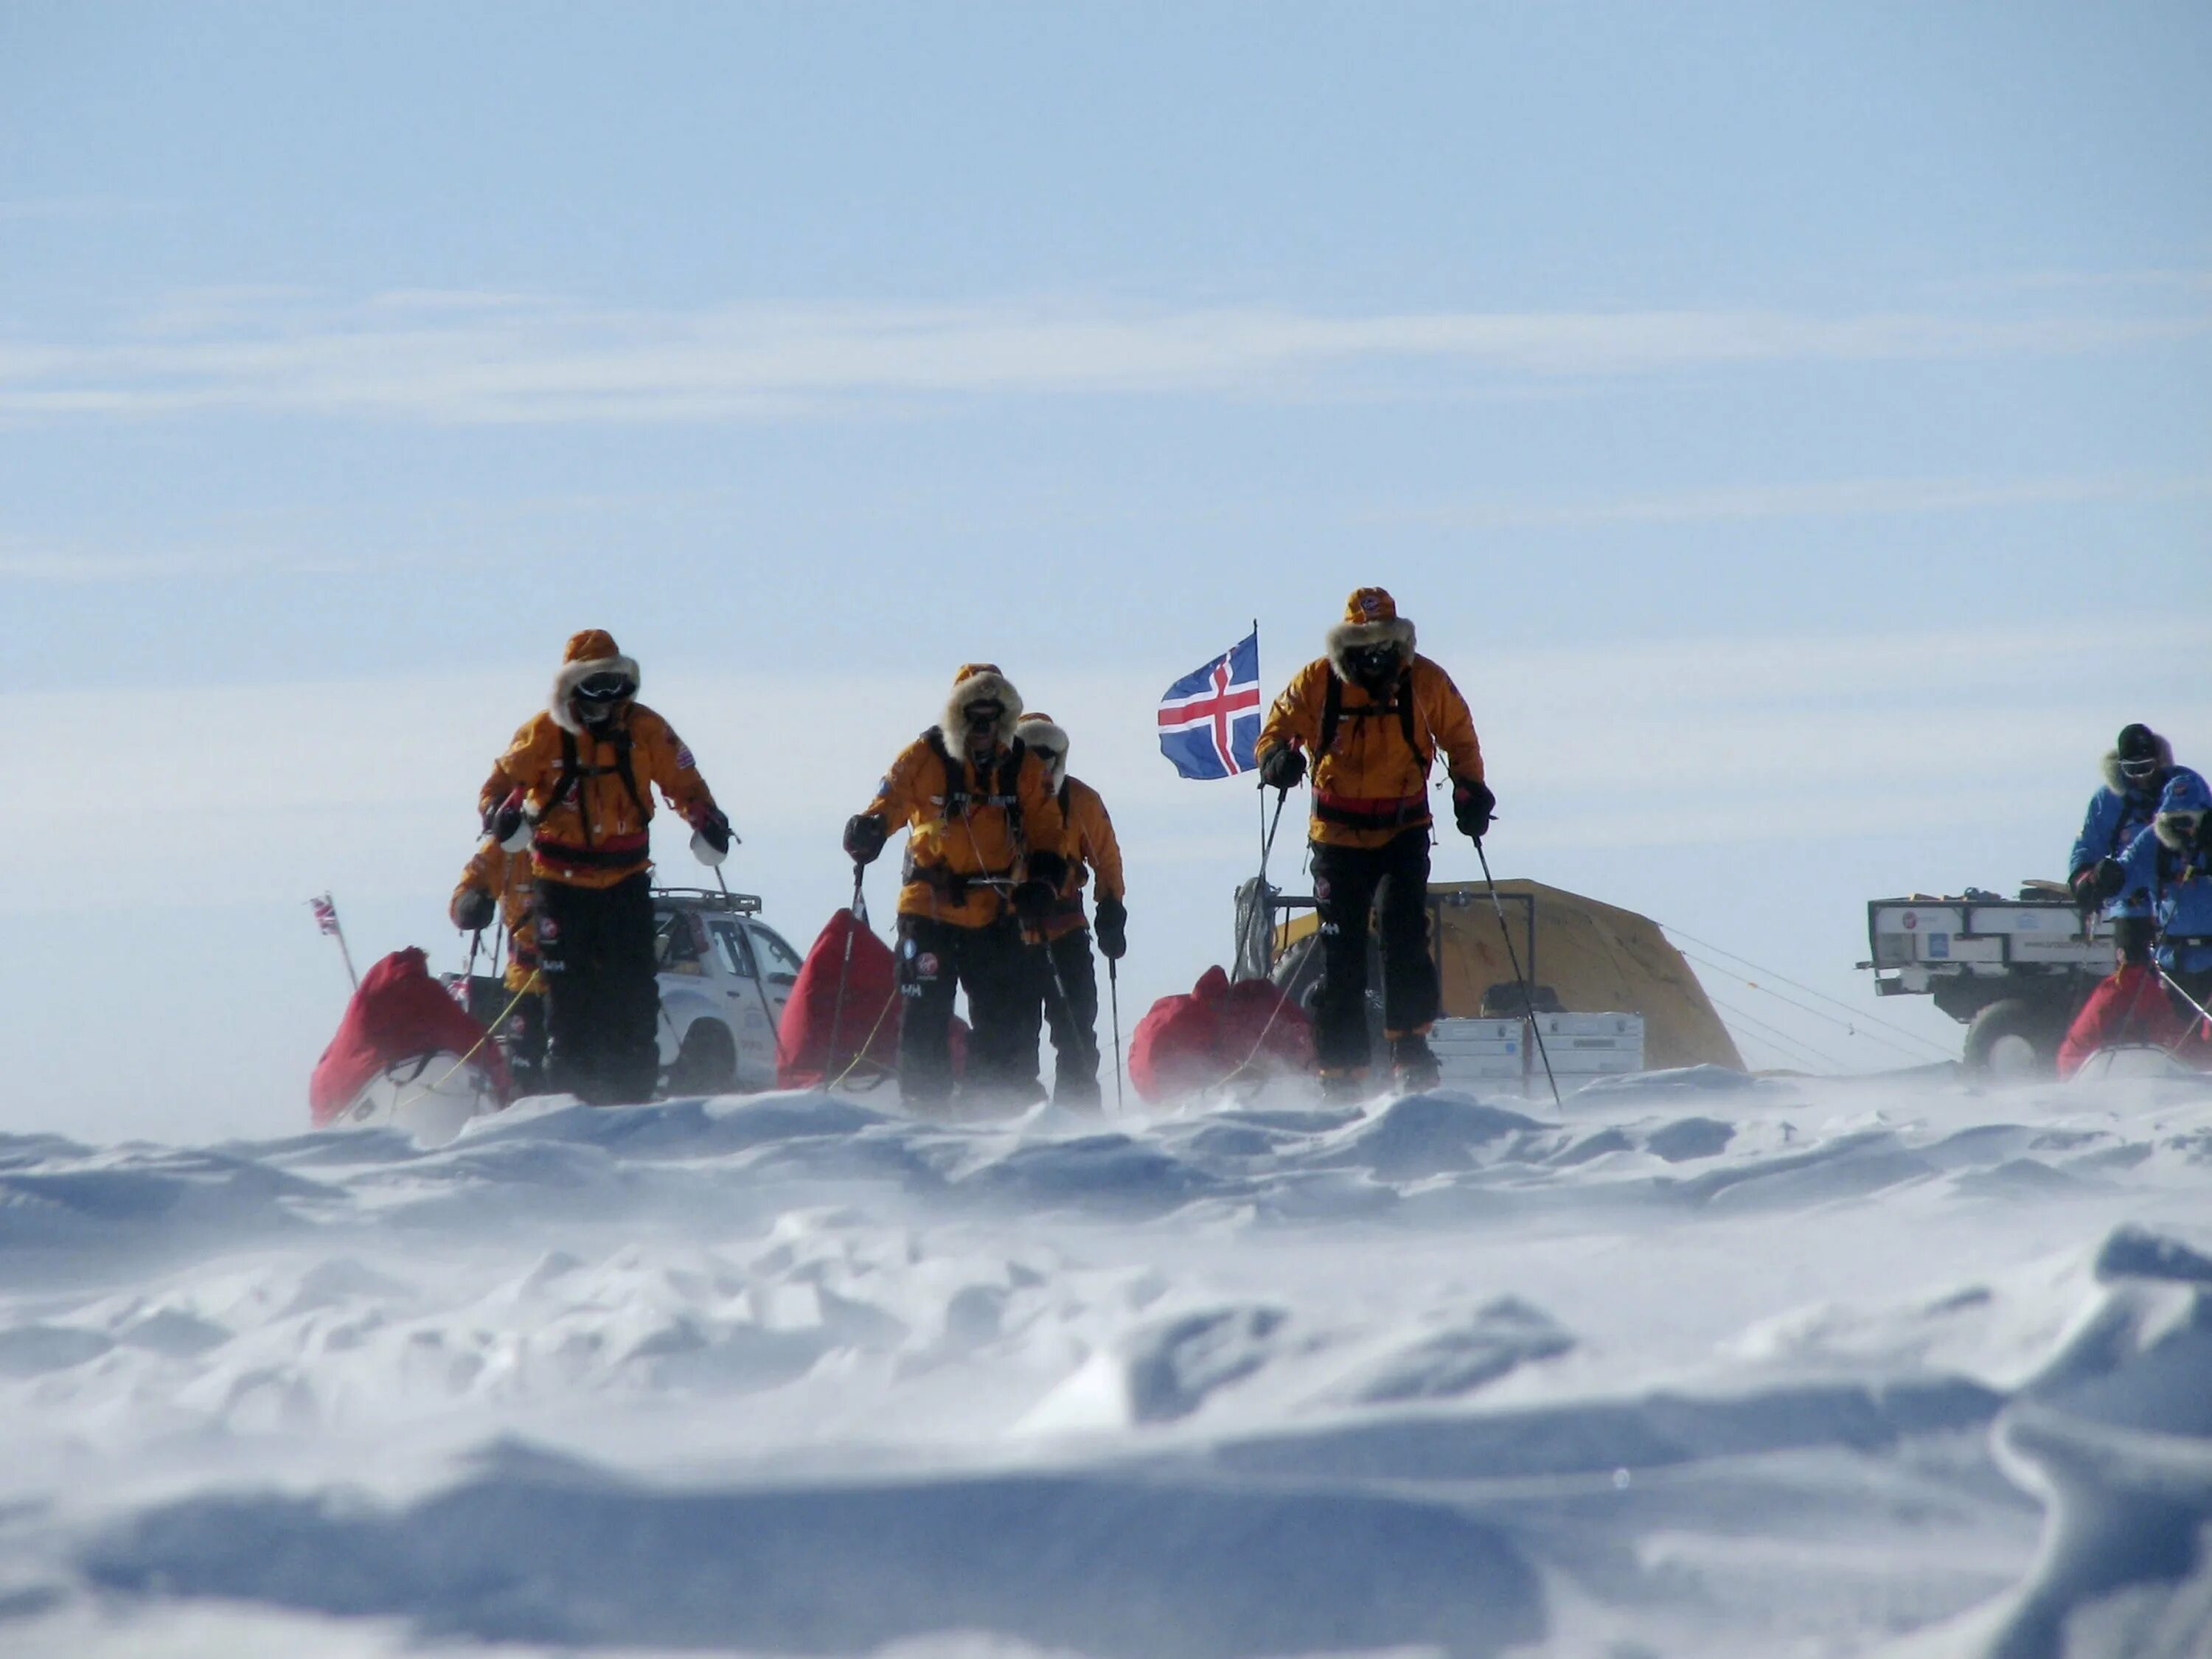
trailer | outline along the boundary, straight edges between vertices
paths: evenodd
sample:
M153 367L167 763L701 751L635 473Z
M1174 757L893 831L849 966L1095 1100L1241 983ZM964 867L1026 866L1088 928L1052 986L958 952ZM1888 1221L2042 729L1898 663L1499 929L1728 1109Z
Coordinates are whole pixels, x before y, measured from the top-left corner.
M2051 1072L2064 1034L2092 989L2118 966L2110 921L2085 917L2066 890L2056 883L2030 882L2012 899L1973 887L1955 896L1918 895L1869 902L1867 918L1872 958L1857 965L1874 973L1878 996L1930 995L1940 1010L1966 1026L1962 1059L1968 1069L1997 1075L2026 1076Z

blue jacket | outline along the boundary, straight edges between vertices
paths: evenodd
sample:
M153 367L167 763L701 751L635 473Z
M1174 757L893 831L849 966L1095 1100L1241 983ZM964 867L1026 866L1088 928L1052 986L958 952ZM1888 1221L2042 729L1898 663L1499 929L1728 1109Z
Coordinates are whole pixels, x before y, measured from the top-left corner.
M2203 836L2185 839L2163 819L2156 819L2131 842L2122 860L2126 879L2119 902L2141 907L2129 913L2154 915L2161 932L2157 960L2169 971L2193 973L2212 969L2212 848ZM2212 805L2212 794L2201 777L2191 773L2171 782L2160 805L2166 810L2204 811Z
M2184 776L2203 781L2191 769L2172 765L2168 750L2166 764L2143 787L2131 786L2120 771L2117 751L2108 752L2102 760L2106 785L2091 798L2081 831L2073 846L2068 866L2069 881L2105 858L2123 859L2152 823L2164 791L2174 779ZM2146 904L2124 891L2105 907L2107 916L2150 915Z

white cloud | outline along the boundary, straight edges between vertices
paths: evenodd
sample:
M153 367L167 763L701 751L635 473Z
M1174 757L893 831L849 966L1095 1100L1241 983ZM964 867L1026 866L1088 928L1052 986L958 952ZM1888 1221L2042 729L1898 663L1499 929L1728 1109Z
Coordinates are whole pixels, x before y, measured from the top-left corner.
M1376 378L1448 375L1458 389L1788 362L1860 362L2067 353L2201 337L2212 330L2209 315L1874 313L1835 317L1767 311L1453 312L1336 316L1263 306L1175 309L1039 302L978 305L726 305L686 311L590 308L529 295L400 290L349 306L321 305L289 290L239 289L178 296L130 329L93 342L0 342L0 414L22 419L238 410L459 422L741 419L847 407L862 401L972 395L1168 392L1253 395L1371 394Z

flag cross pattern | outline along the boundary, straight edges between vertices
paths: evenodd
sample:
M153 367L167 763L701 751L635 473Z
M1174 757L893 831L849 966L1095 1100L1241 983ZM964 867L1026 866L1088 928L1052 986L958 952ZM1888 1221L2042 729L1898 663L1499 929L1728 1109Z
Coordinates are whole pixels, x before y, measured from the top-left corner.
M1257 717L1262 707L1257 674L1257 641L1255 634L1198 671L1178 680L1159 702L1157 720L1163 750L1186 777L1221 779L1253 769ZM1253 721L1243 733L1236 729L1240 721Z

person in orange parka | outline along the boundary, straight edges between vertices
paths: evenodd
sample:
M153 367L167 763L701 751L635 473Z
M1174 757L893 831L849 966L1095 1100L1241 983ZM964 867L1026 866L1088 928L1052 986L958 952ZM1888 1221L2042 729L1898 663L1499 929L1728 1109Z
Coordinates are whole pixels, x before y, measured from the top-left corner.
M1091 939L1095 930L1099 950L1112 962L1126 954L1126 891L1120 848L1104 802L1094 787L1066 773L1068 734L1043 714L1027 714L1018 722L1016 736L1043 763L1066 825L1059 849L1069 867L1055 902L1031 942L1033 1008L1040 1006L1051 1035L1055 1059L1053 1098L1056 1103L1096 1109L1102 1103L1097 1030L1099 996ZM1085 924L1083 888L1095 877L1095 927ZM1032 1012L1030 1042L1035 1044L1037 1020Z
M647 1100L659 1076L654 1029L659 1010L651 895L649 828L655 787L693 829L692 851L704 864L720 864L733 841L731 830L684 745L665 719L635 700L641 672L606 631L594 629L571 636L545 709L524 722L480 793L488 833L512 853L529 847L535 884L537 947L548 996L549 1087L597 1105Z
M1379 899L1384 1022L1399 1085L1413 1090L1434 1085L1439 1072L1425 1038L1440 1007L1438 979L1427 940L1426 900L1431 831L1428 776L1439 751L1447 760L1458 828L1480 843L1495 807L1468 706L1444 669L1415 652L1416 630L1383 588L1362 587L1349 596L1344 620L1327 635L1327 654L1303 667L1273 705L1255 744L1262 785L1287 791L1312 771L1310 842L1323 966L1314 1003L1316 1051L1325 1090L1342 1098L1362 1093L1370 1055L1365 1008L1369 919Z
M969 664L960 668L941 720L900 752L867 806L848 822L842 844L858 867L874 861L896 829L908 830L904 875L898 903L898 975L902 1005L898 1078L904 1103L926 1109L944 1104L951 1095L951 1024L957 990L966 989L971 1028L964 1092L994 1106L1026 1103L1037 1095L1036 1033L1024 1012L1030 979L1019 923L1041 924L1066 876L1063 817L1042 765L1014 734L1023 706L1017 690L994 664Z
M513 999L502 1042L518 1096L541 1092L547 1039L543 978L538 973L534 912L535 880L532 860L526 854L511 854L496 841L486 836L469 861L450 900L449 915L462 932L478 933L500 920L507 929L508 953L502 981Z

